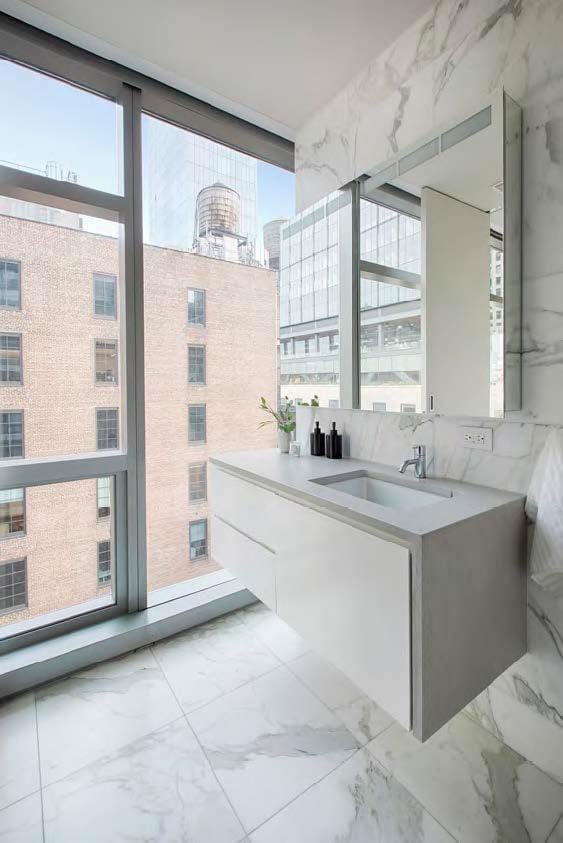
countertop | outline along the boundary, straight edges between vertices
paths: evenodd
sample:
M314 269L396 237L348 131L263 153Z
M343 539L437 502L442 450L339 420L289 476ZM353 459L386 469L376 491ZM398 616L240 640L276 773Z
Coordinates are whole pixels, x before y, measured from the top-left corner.
M399 475L398 467L355 459L330 460L323 457L302 456L298 458L281 453L276 449L226 453L211 457L210 462L219 468L321 511L326 512L364 529L390 535L408 544L425 536L486 512L519 502L524 510L525 497L508 491L442 478L415 479L412 475L412 468L408 469L410 475ZM332 477L362 470L368 471L379 479L430 492L451 493L451 497L437 497L435 502L425 504L412 509L397 509L379 504L312 482L316 479Z

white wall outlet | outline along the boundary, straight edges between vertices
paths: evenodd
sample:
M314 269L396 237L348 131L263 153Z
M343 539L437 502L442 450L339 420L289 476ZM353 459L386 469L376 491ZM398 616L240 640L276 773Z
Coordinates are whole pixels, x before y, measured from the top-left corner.
M482 427L460 427L459 432L460 439L463 447L468 448L489 451L493 451L493 429Z

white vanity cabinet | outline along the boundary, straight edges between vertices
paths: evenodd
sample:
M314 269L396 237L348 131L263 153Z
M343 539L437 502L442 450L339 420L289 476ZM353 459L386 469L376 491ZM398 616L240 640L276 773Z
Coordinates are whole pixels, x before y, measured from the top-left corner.
M306 456L298 460L274 452L260 451L226 455L211 459L212 552L215 559L304 638L315 651L332 663L419 740L426 740L526 652L526 527L523 496L455 481L424 481L424 489L437 497L435 502L417 509L378 505L319 483L360 469L377 474L378 481L399 484L396 468L345 460L336 468L330 461Z
M410 560L407 548L351 526L212 466L213 513L212 530L215 559L293 628L319 653L344 672L366 693L407 728L411 728Z

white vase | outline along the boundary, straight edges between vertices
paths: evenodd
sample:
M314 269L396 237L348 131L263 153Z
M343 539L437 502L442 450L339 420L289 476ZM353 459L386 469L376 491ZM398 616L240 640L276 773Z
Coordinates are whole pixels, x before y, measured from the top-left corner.
M290 433L282 430L278 428L277 434L278 438L278 450L282 453L289 453Z

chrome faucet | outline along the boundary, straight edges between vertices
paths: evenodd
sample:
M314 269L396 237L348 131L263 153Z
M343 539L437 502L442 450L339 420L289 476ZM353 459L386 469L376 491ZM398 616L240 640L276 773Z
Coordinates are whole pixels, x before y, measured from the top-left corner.
M413 447L415 458L404 460L399 470L401 474L404 474L408 466L413 465L415 476L419 479L426 479L426 445L417 445Z

